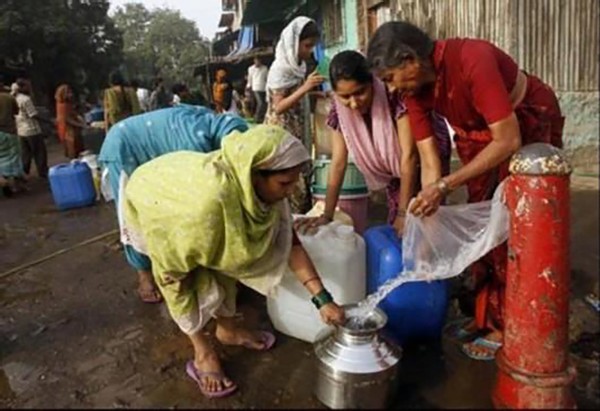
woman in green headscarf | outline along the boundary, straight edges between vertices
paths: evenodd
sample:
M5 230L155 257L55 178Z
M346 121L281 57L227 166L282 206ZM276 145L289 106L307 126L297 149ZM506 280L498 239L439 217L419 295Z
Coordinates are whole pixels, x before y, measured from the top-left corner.
M126 189L122 241L150 257L154 276L173 319L190 338L195 350L195 358L187 364L186 371L197 383L203 394L209 397L223 397L235 391L236 385L224 375L216 354L201 330L211 318L217 319L216 338L225 345L243 345L250 349L267 350L275 343L273 334L266 332L253 332L235 325L233 318L235 312L236 282L239 281L265 295L269 294L279 282L288 264L311 294L324 322L340 324L343 320L343 310L334 303L332 297L324 288L312 263L292 230L291 215L287 198L292 192L302 170L310 158L301 141L280 127L260 125L244 133L234 132L223 140L221 150L206 154L191 152L178 152L164 155L141 166L134 172Z

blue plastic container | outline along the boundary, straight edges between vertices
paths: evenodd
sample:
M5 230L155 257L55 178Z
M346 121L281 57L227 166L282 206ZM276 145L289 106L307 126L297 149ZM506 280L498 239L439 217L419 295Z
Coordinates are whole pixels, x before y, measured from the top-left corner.
M388 315L387 331L401 344L412 341L440 338L446 317L448 302L448 280L427 282L412 282L404 284L394 290L378 305ZM365 232L364 237L367 249L367 290L369 294L373 292L389 279L397 276L402 270L402 243L391 226L387 225L370 228Z
M70 163L61 164L51 167L49 171L49 180L54 202L60 211L75 208L88 206L94 204L96 197L96 193L90 168L86 163L75 161Z

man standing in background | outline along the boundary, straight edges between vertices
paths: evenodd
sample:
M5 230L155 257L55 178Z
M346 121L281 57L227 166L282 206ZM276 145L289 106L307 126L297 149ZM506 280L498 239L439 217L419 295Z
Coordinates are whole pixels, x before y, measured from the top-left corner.
M156 110L169 107L171 106L171 100L170 100L164 85L163 79L161 77L157 77L154 81L154 88L150 96L149 105L149 110Z
M6 197L9 197L20 188L20 181L23 177L23 168L20 154L19 140L16 129L15 118L19 110L15 98L4 85L4 79L0 73L0 188Z
M268 68L264 65L259 57L255 57L253 65L249 67L248 72L247 88L253 92L256 104L254 118L256 123L262 123L266 112L266 84L268 72Z
M47 151L42 130L39 121L52 122L39 116L39 114L30 96L31 92L30 83L24 79L17 79L18 91L16 99L19 111L16 117L17 133L20 139L23 166L25 174L29 174L32 158L35 162L39 177L43 178L47 178L48 173L47 158Z
M150 91L143 87L141 87L140 83L137 79L133 79L130 84L135 91L139 101L142 112L147 112L149 110Z

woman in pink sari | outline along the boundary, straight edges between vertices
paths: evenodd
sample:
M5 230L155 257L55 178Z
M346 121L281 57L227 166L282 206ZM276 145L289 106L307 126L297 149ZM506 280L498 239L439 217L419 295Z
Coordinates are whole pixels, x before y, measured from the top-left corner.
M333 58L330 65L330 79L335 95L327 122L332 131L332 158L326 195L324 212L320 217L303 219L297 222L297 228L302 231L332 222L350 153L354 162L363 175L370 190L386 189L388 204L388 224L393 225L400 237L402 233L407 206L418 186L416 179L418 162L416 149L405 108L399 95L388 92L384 84L371 74L365 57L357 51L343 51ZM434 121L439 149L445 159L443 162L446 172L449 170L450 142L447 128L443 119L438 117Z

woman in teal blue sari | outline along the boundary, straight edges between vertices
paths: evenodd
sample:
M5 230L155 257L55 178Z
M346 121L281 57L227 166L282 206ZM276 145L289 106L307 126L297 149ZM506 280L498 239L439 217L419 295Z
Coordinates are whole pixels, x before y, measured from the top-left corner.
M100 151L99 160L104 169L108 172L108 182L116 205L119 222L121 228L121 214L120 195L133 171L141 165L164 154L179 151L192 151L206 153L220 149L222 139L233 131L245 132L248 128L246 122L238 116L229 114L217 114L205 107L182 104L175 107L161 109L130 117L115 124L108 133ZM144 302L155 303L163 301L153 279L149 257L138 252L128 245L123 246L128 263L138 272L138 293Z

